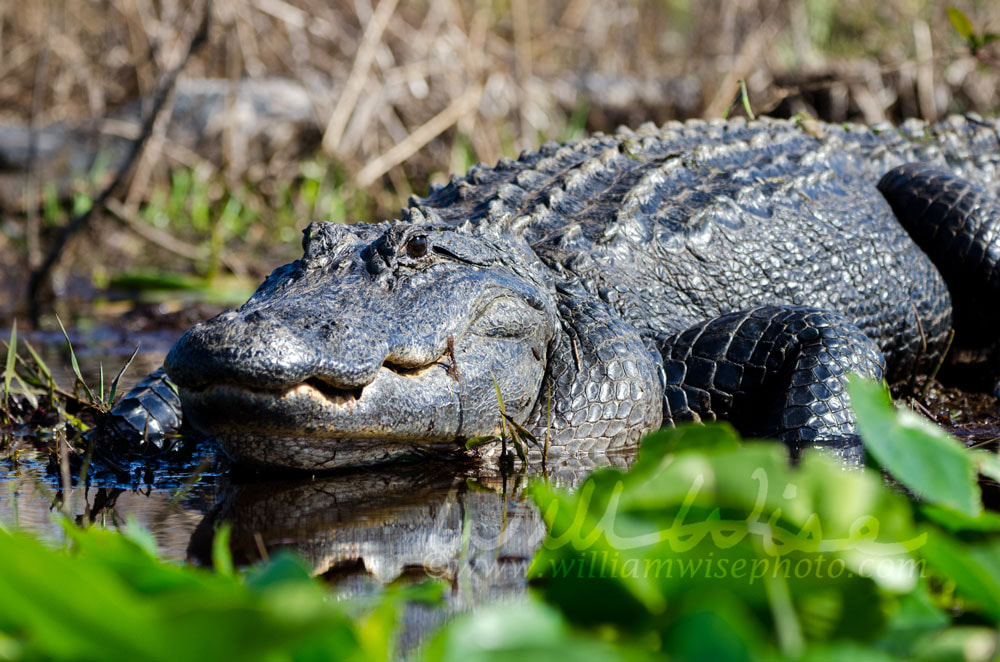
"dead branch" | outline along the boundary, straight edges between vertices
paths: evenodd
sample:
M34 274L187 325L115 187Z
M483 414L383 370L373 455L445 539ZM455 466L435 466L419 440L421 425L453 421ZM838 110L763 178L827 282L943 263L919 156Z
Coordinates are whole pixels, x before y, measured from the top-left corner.
M126 159L114 178L95 198L88 210L73 217L57 236L41 264L31 272L28 289L28 299L29 313L33 321L37 324L42 287L47 284L52 270L58 261L70 239L86 226L96 211L102 209L112 194L123 184L133 166L141 154L152 132L157 119L166 106L180 73L190 58L207 39L212 7L212 0L205 0L202 19L190 40L182 58L173 68L167 71L158 87L152 106L145 119L139 137L133 143Z

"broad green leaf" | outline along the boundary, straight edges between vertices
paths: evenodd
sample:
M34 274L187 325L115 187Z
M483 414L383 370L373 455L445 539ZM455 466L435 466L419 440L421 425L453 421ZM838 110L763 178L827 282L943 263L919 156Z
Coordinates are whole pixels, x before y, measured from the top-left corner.
M653 659L651 655L620 644L616 646L575 632L568 627L558 610L533 600L519 603L496 605L484 608L454 620L431 640L425 650L424 659L430 662L468 662L509 660L513 662L530 661L540 662L559 659L588 661Z
M881 385L852 376L848 389L857 419L859 429L867 450L882 467L907 488L927 502L950 507L970 517L977 517L983 508L976 478L971 454L941 429L911 411L894 409L888 394Z
M1000 540L994 538L988 543L964 544L959 539L928 528L927 544L920 551L921 555L933 569L937 570L943 578L955 582L960 595L971 601L985 612L995 623L1000 621Z
M1000 456L993 452L981 450L972 452L973 460L976 467L979 473L990 478L995 481L1000 482Z
M720 587L706 587L705 591L692 592L679 604L664 637L664 651L680 660L753 660L762 657L760 653L767 650L766 635L756 624L748 605Z
M0 565L4 570L0 575L0 620L17 625L15 631L30 631L32 647L44 655L64 659L122 659L131 655L136 659L167 660L166 641L155 627L155 607L140 600L106 567L84 558L72 564L62 555L24 537L0 532Z
M914 640L913 654L908 658L916 662L938 662L948 660L957 660L965 662L984 662L995 661L998 649L997 631L988 627L967 625L946 628L938 631L923 632Z
M286 551L282 551L275 555L271 561L259 567L253 569L246 578L247 585L253 588L263 589L286 583L311 583L311 576L309 570L301 559Z
M740 448L741 440L735 430L727 423L711 423L703 425L682 425L672 428L664 428L649 434L643 439L635 465L630 473L634 475L656 467L669 455L686 451L711 454L730 451Z
M974 518L950 508L931 504L922 504L920 510L926 517L951 531L993 531L1000 532L1000 514L985 509Z
M797 662L895 662L899 659L873 647L857 642L847 641L820 645L811 647L802 657L798 658Z
M358 644L358 630L343 605L329 600L326 590L311 577L301 562L282 554L253 574L252 583L199 569L158 561L143 545L115 531L96 528L78 529L67 523L65 530L72 543L72 553L50 548L25 536L0 532L0 624L0 640L11 634L27 659L117 660L320 659L363 659ZM376 595L368 600L376 609L381 603Z

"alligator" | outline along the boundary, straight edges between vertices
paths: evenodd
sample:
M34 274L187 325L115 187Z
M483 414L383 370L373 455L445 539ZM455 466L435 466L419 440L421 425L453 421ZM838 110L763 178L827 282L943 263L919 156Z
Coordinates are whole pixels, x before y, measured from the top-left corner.
M551 143L488 167L480 165L411 201L398 220L376 223L311 223L304 231L302 258L275 270L244 305L191 328L178 340L160 369L129 393L111 413L117 427L157 444L182 422L214 437L229 455L256 464L313 470L446 452L510 426L528 431L526 460L631 451L648 431L685 421L727 420L745 435L783 439L795 453L818 446L852 461L861 451L846 386L849 373L894 382L936 366L951 340L964 347L989 347L995 340L1000 251L1000 122L969 115L929 124L911 119L901 125L836 125L800 119L690 121L620 130L562 145ZM497 454L498 441L479 448L480 455Z

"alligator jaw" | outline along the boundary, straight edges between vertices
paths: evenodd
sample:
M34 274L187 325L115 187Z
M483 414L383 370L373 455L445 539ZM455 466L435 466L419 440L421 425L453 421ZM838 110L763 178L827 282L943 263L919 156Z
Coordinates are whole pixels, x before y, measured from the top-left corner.
M215 437L226 452L237 459L265 465L311 470L381 463L408 455L461 451L459 398L454 379L443 364L433 364L411 374L402 374L386 366L379 370L376 378L362 389L345 390L332 387L313 378L283 390L254 389L228 384L217 384L199 388L179 388L186 413L197 428Z

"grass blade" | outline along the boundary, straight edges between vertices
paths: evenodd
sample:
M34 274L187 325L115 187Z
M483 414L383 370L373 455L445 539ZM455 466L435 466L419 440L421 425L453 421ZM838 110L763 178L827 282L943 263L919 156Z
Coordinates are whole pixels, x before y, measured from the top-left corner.
M6 360L4 378L4 407L8 406L11 381L14 375L15 366L17 351L16 352L17 342L16 319L12 325Z
M35 395L25 383L22 379L20 375L14 373L13 378L21 390L29 405L33 410L38 409L39 405L38 400Z
M522 425L518 423L509 415L505 414L508 424L516 431L517 435L525 440L529 441L534 445L538 445L537 437Z
M69 352L71 361L71 366L79 384L82 385L86 393L91 404L95 404L95 399L93 393L83 378L77 359L67 332L58 314L56 318L65 338Z
M126 362L119 371L114 379L113 379L108 397L107 403L106 403L109 408L114 404L118 386L121 378L136 356L141 346L142 345L137 345L137 346Z
M54 386L54 379L51 370L30 343L25 339L24 345L32 359L50 386Z
M743 106L746 114L749 119L752 120L756 119L755 115L751 107L749 96L745 80L741 78L740 82L740 94Z
M526 464L526 456L524 444L519 435L512 418L507 413L499 385L495 377L491 376L496 392L501 418L502 433L501 438L504 443L509 439L514 446L515 451L518 457Z

